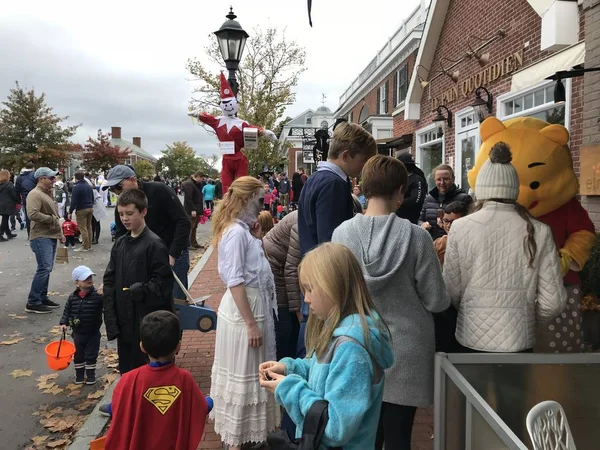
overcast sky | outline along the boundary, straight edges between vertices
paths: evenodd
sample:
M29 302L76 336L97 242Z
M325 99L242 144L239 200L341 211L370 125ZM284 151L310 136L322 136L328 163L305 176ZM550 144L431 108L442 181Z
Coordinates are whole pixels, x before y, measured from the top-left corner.
M188 104L194 86L184 67L188 58L203 57L209 34L222 26L231 3L243 28L250 33L254 27L287 27L286 38L295 41L307 50L307 70L302 75L297 90L297 102L285 112L292 117L307 109L320 107L322 92L327 96L326 105L334 111L339 105L339 97L418 4L419 0L372 0L354 5L345 0L313 0L313 29L308 24L306 0L266 0L218 2L172 0L155 4L136 0L106 0L94 2L63 0L52 2L45 0L30 0L26 2L4 2L0 10L0 100L4 100L16 80L23 87L46 93L48 103L57 114L70 116L68 124L83 124L74 139L83 144L89 135L95 136L99 128L109 132L111 126L122 126L122 138L131 141L132 136L141 136L143 148L155 156L172 141L188 141L200 155L218 153L216 138L187 118Z

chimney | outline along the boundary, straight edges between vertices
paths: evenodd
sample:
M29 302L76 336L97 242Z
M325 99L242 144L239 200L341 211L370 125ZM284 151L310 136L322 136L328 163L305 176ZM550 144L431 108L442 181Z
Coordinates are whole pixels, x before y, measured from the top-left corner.
M133 144L141 148L141 137L134 137L132 138L133 140Z
M117 139L121 139L121 127L117 127L113 126L112 128L111 126L111 137Z

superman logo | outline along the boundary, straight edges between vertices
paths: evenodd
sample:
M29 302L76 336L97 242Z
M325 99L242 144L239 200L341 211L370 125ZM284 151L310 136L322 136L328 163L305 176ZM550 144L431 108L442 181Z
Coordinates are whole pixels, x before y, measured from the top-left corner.
M149 388L144 394L143 397L158 409L158 410L163 416L175 402L181 393L180 389L172 385L170 386L161 386Z

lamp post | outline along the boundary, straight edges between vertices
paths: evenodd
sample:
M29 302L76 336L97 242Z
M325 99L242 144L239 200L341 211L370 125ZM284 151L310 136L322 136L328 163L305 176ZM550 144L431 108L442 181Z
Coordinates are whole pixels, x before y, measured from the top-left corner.
M486 115L486 111L491 114L493 105L493 97L491 93L484 87L478 87L475 92L476 98L471 106L476 114L480 123L484 120ZM481 95L484 91L487 95L487 100L483 100Z
M249 36L242 28L239 22L235 20L237 17L233 12L232 6L230 12L226 16L228 20L224 22L220 29L214 32L217 38L221 54L229 73L228 81L236 97L238 93L238 85L235 74L241 60L246 41Z
M446 130L446 124L450 129L452 126L452 112L444 105L440 105L436 110L437 113L433 120L434 123L438 132L443 135ZM448 116L444 116L442 112L442 108L446 110Z

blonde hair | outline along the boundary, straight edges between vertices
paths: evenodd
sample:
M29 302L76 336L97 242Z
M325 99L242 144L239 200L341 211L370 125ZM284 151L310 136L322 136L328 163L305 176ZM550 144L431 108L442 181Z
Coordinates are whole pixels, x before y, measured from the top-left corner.
M261 226L263 236L267 234L274 226L274 221L272 216L270 212L268 211L261 211L258 217L258 221Z
M361 126L353 123L341 122L335 129L332 140L329 147L328 158L338 159L344 150L348 150L349 156L354 157L359 154L368 157L374 156L377 152L377 145L375 140L372 135Z
M10 173L8 170L4 169L3 169L1 170L0 171L0 183L4 183L8 181L10 178Z
M322 320L311 313L309 317L306 330L306 346L308 358L314 353L319 357L323 356L327 351L335 329L344 318L353 314L359 314L363 333L363 341L367 350L369 349L369 327L366 316L373 318L379 329L389 335L387 328L378 315L374 304L368 291L361 267L353 253L346 247L340 244L328 242L320 245L306 254L298 267L299 283L303 294L308 290L318 289L322 294L335 303L334 309L326 320Z
M216 247L220 241L222 234L228 226L232 224L235 219L239 217L250 199L260 190L264 188L263 184L258 180L249 176L244 176L235 180L224 195L222 200L217 202L215 210L212 216L212 242Z

